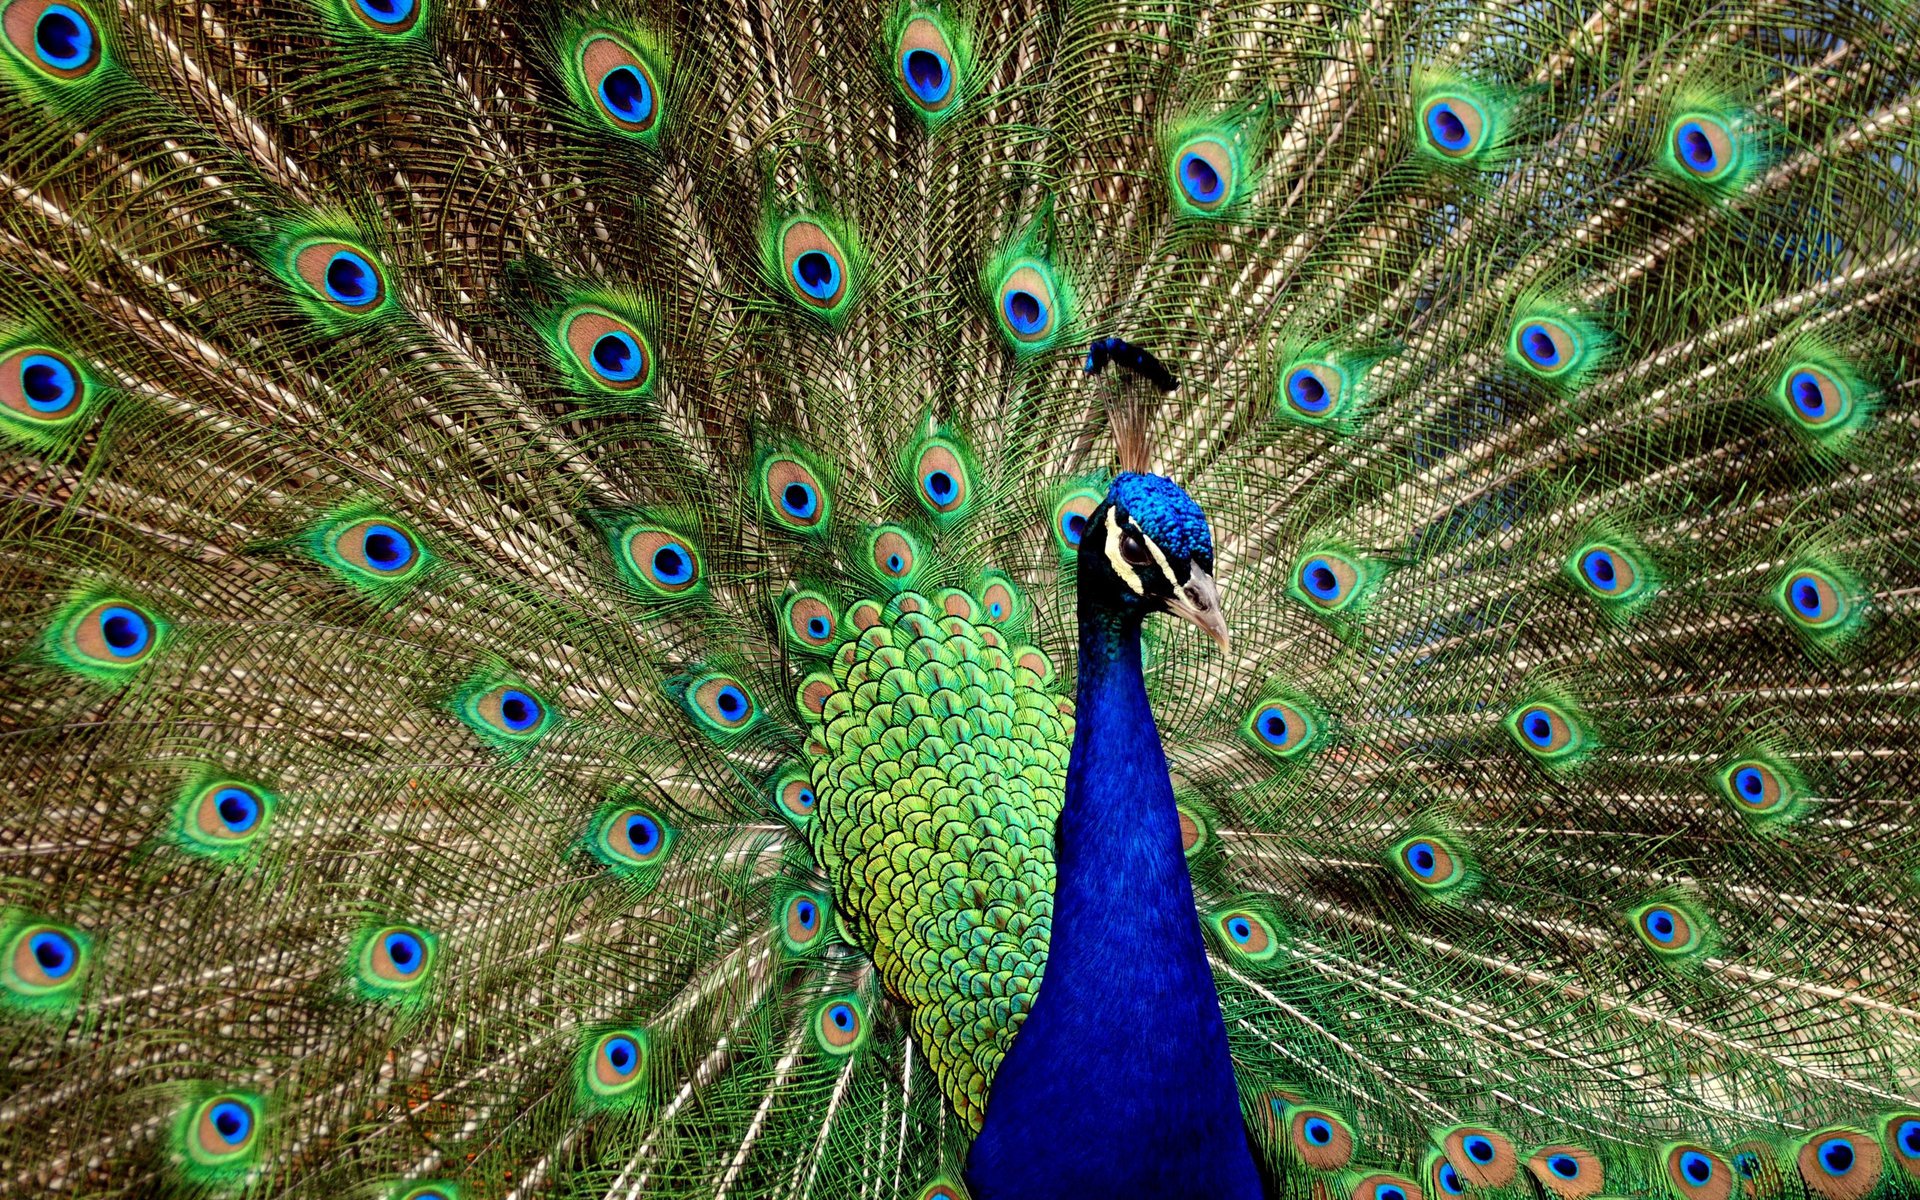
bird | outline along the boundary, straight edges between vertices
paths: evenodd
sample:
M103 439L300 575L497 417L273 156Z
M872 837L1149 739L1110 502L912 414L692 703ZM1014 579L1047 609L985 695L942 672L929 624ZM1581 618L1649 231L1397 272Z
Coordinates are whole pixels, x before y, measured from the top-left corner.
M1847 1200L1920 1195L1920 554L1918 8L1904 0L779 0L7 0L0 18L0 1195L444 1200L1189 1198Z

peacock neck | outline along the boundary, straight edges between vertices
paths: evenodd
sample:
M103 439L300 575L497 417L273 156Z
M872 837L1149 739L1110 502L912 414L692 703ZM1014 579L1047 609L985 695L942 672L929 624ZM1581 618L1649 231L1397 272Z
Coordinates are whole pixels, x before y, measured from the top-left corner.
M970 1160L969 1179L978 1200L1020 1200L1098 1194L1254 1199L1261 1193L1247 1144L1226 1038L1194 903L1168 770L1143 679L1140 615L1092 606L1082 597L1077 721L1056 845L1057 879L1049 950L1040 992L992 1085L983 1128Z

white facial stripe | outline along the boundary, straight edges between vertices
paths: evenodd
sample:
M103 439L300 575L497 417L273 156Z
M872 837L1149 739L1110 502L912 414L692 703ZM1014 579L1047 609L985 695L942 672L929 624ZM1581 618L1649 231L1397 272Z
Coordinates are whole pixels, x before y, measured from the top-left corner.
M1107 512L1107 535L1104 541L1104 552L1113 570L1132 590L1136 595L1145 596L1144 583L1137 571L1122 556L1119 549L1122 532L1116 510L1110 507ZM1151 539L1145 539L1150 547Z

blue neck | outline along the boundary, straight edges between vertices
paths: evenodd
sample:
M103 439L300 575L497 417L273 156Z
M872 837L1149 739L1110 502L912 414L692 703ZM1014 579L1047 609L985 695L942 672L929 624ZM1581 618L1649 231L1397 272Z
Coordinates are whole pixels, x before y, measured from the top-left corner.
M1257 1200L1261 1190L1247 1145L1226 1037L1192 895L1168 771L1146 692L1141 663L1140 616L1100 608L1083 595L1076 727L1056 845L1058 872L1048 956L1039 995L992 1084L984 1125L969 1158L968 1184L975 1200L1036 1200L1085 1195L1206 1197L1210 1200Z

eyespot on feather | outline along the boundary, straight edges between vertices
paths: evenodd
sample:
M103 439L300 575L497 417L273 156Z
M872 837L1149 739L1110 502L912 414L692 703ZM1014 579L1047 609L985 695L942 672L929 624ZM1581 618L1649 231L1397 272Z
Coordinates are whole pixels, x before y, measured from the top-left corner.
M64 624L63 648L80 660L76 665L119 672L135 666L149 658L162 640L162 628L153 616L140 606L129 601L110 599L93 602Z
M401 1190L390 1193L392 1200L462 1200L458 1188L451 1183L433 1183L416 1186L402 1185Z
M819 222L803 217L789 219L780 231L778 240L783 282L794 298L807 307L823 313L836 312L851 297L854 281L850 260L837 239Z
M1849 613L1844 593L1836 578L1818 569L1810 567L1791 572L1778 592L1782 607L1792 621L1811 630L1822 630L1838 626Z
M965 1192L956 1184L944 1179L936 1179L925 1186L917 1195L916 1200L968 1200Z
M1350 606L1356 597L1364 577L1358 564L1341 554L1329 550L1303 555L1295 567L1294 582L1298 592L1311 606L1327 612L1338 612Z
M1585 1200L1604 1191L1604 1169L1600 1159L1589 1149L1572 1145L1550 1145L1536 1149L1527 1161L1527 1168L1543 1189L1560 1200Z
M1633 557L1621 548L1604 543L1592 543L1581 547L1573 555L1571 571L1574 577L1589 593L1603 600L1616 601L1633 597L1640 589L1641 573Z
M712 674L698 678L687 687L686 696L695 714L713 731L724 733L742 731L753 723L757 715L756 708L744 685L730 675Z
M1552 703L1540 701L1520 706L1510 715L1506 723L1509 732L1520 747L1541 761L1550 764L1567 761L1585 749L1585 738L1581 726L1571 715Z
M805 767L794 766L784 771L775 777L771 787L773 803L777 811L796 824L803 825L815 815L818 805L818 798Z
M1733 174L1739 165L1739 142L1732 127L1722 118L1706 113L1688 113L1676 118L1669 127L1668 146L1673 162L1686 177L1705 183L1722 182Z
M1445 838L1431 834L1420 834L1403 839L1392 848L1390 861L1405 880L1423 891L1433 894L1444 894L1460 887L1467 879L1467 870L1464 862Z
M250 784L231 780L223 780L200 785L189 790L182 807L179 829L181 844L189 849L216 855L241 852L260 835L271 814L271 799L264 791Z
M1053 533L1057 547L1063 555L1076 555L1085 535L1088 520L1103 498L1101 494L1091 489L1082 489L1069 493L1058 502L1053 511Z
M1537 374L1548 377L1562 376L1581 362L1584 349L1578 332L1562 321L1546 316L1536 316L1520 321L1514 329L1512 343L1516 356L1522 364Z
M104 41L99 24L82 0L12 0L0 15L0 25L10 49L28 66L55 83L70 84L86 78L97 70L103 59Z
M1436 1150L1429 1153L1426 1159L1423 1175L1429 1194L1438 1197L1452 1197L1465 1196L1467 1189L1466 1183L1441 1151Z
M1309 1168L1318 1171L1332 1171L1345 1168L1353 1157L1355 1141L1351 1128L1337 1114L1311 1106L1289 1106L1286 1112L1286 1135L1289 1148L1296 1159Z
M1796 1155L1797 1171L1811 1194L1825 1200L1863 1200L1875 1191L1880 1182L1884 1164L1880 1145L1874 1138L1860 1131L1846 1128L1830 1128L1814 1133L1802 1141Z
M588 34L580 40L577 61L590 103L599 116L616 132L643 139L655 134L661 111L659 83L652 68L634 48L610 32L601 31Z
M842 1057L853 1053L866 1043L868 1035L865 1009L857 997L850 995L827 1001L816 1009L813 1022L816 1044L830 1056Z
M832 911L828 896L810 891L796 891L785 897L780 903L777 915L781 939L788 950L797 954L811 953L825 944Z
M598 308L585 307L573 310L561 318L561 337L579 375L597 388L614 393L642 392L652 384L655 370L655 358L650 344L644 333L632 325Z
M1062 295L1050 266L1036 259L1025 258L1012 261L1003 272L993 291L995 310L1002 331L1018 348L1039 349L1051 344L1063 324Z
M1281 699L1261 700L1253 706L1242 728L1243 735L1258 749L1282 757L1292 757L1310 745L1316 737L1317 729L1311 716L1297 705Z
M37 426L57 426L73 419L85 408L89 393L87 377L69 356L41 345L16 348L0 360L0 403L9 415Z
M1665 900L1646 903L1634 909L1630 915L1633 927L1643 942L1658 954L1675 957L1689 954L1702 948L1706 932L1703 918L1678 902Z
M362 936L360 948L355 958L355 975L364 993L373 996L402 996L418 992L429 979L436 952L436 940L423 930L413 926L393 925L376 929Z
M983 580L979 593L980 606L987 621L994 625L1005 625L1015 620L1021 613L1021 596L1017 588L1009 581L998 578Z
M257 1145L262 1115L259 1103L255 1098L239 1092L225 1092L208 1097L193 1108L188 1116L185 1142L189 1158L198 1166L215 1168L242 1165L251 1158Z
M1896 1112L1884 1118L1882 1125L1885 1143L1893 1163L1913 1179L1920 1179L1920 1110L1907 1110Z
M4 925L4 969L0 974L7 995L1 998L28 1009L60 1005L75 995L89 963L91 950L87 939L75 929L55 923L26 919Z
M1204 846L1207 840L1207 825L1196 813L1184 806L1178 806L1177 811L1183 854L1189 857Z
M531 741L545 731L551 719L547 707L531 690L515 683L499 683L477 694L466 705L469 722L483 733L513 742Z
M869 551L874 568L887 579L897 581L909 579L914 573L919 556L912 538L903 530L891 527L883 527L870 534Z
M926 16L918 16L905 23L896 46L896 80L909 103L926 116L941 116L950 112L960 101L960 71L954 47L938 23Z
M316 298L339 312L356 316L369 315L381 309L387 297L386 280L374 256L363 248L340 240L320 239L299 243L290 254L292 272Z
M342 5L348 16L370 31L391 37L406 34L418 28L425 11L427 0L343 0Z
M1491 122L1489 114L1477 101L1461 93L1443 92L1428 97L1420 108L1420 134L1426 146L1433 152L1448 160L1462 161L1480 154L1488 145Z
M1239 159L1231 145L1216 135L1202 134L1181 142L1169 157L1172 184L1185 209L1201 215L1214 215L1231 206L1236 198L1239 181Z
M646 1030L638 1028L617 1028L593 1033L581 1043L576 1064L576 1073L580 1083L579 1098L590 1107L597 1108L630 1103L644 1096L650 1052L650 1039Z
M1449 1131L1442 1141L1443 1153L1469 1187L1505 1187L1514 1179L1518 1165L1516 1153L1510 1140L1503 1133L1483 1127L1460 1127Z
M1688 1143L1672 1143L1663 1149L1662 1158L1665 1179L1670 1192L1679 1200L1728 1200L1734 1193L1735 1182L1734 1173L1721 1156L1704 1147Z
M1339 414L1348 383L1346 373L1333 363L1320 361L1303 361L1292 365L1285 371L1281 389L1283 400L1292 416L1312 422L1321 422Z
M916 493L921 503L937 517L957 515L965 509L972 492L971 473L953 446L943 441L931 441L921 449L912 471L916 484Z
M1384 1172L1368 1172L1356 1176L1347 1191L1348 1200L1423 1200L1421 1189L1410 1180L1398 1175Z
M826 649L834 644L839 627L839 621L833 609L820 594L808 590L791 595L783 605L782 628L790 641L799 647L814 650Z
M674 531L641 524L623 531L620 544L625 574L641 585L642 590L665 596L682 596L700 589L704 581L704 565L699 549L692 539Z
M337 527L331 538L332 558L350 571L381 581L397 581L411 577L424 561L419 545L413 534L400 521L384 517L365 517Z
M1244 960L1262 962L1272 959L1278 952L1279 946L1271 925L1263 916L1249 910L1236 908L1219 912L1214 919L1214 926L1228 951Z
M796 459L785 457L774 457L767 462L762 475L767 508L778 523L794 531L809 532L825 527L829 514L829 500L826 490L812 471Z
M644 807L628 804L617 804L605 810L596 823L594 837L595 856L608 865L618 868L644 868L657 866L666 860L674 839L674 830L655 813Z
M1799 798L1796 784L1772 764L1754 757L1735 761L1718 774L1717 779L1721 792L1743 816L1760 817L1779 815L1794 806Z
M1778 386L1778 397L1782 407L1795 422L1810 431L1819 432L1846 424L1853 411L1853 390L1841 376L1818 363L1804 362L1795 364L1782 373Z

